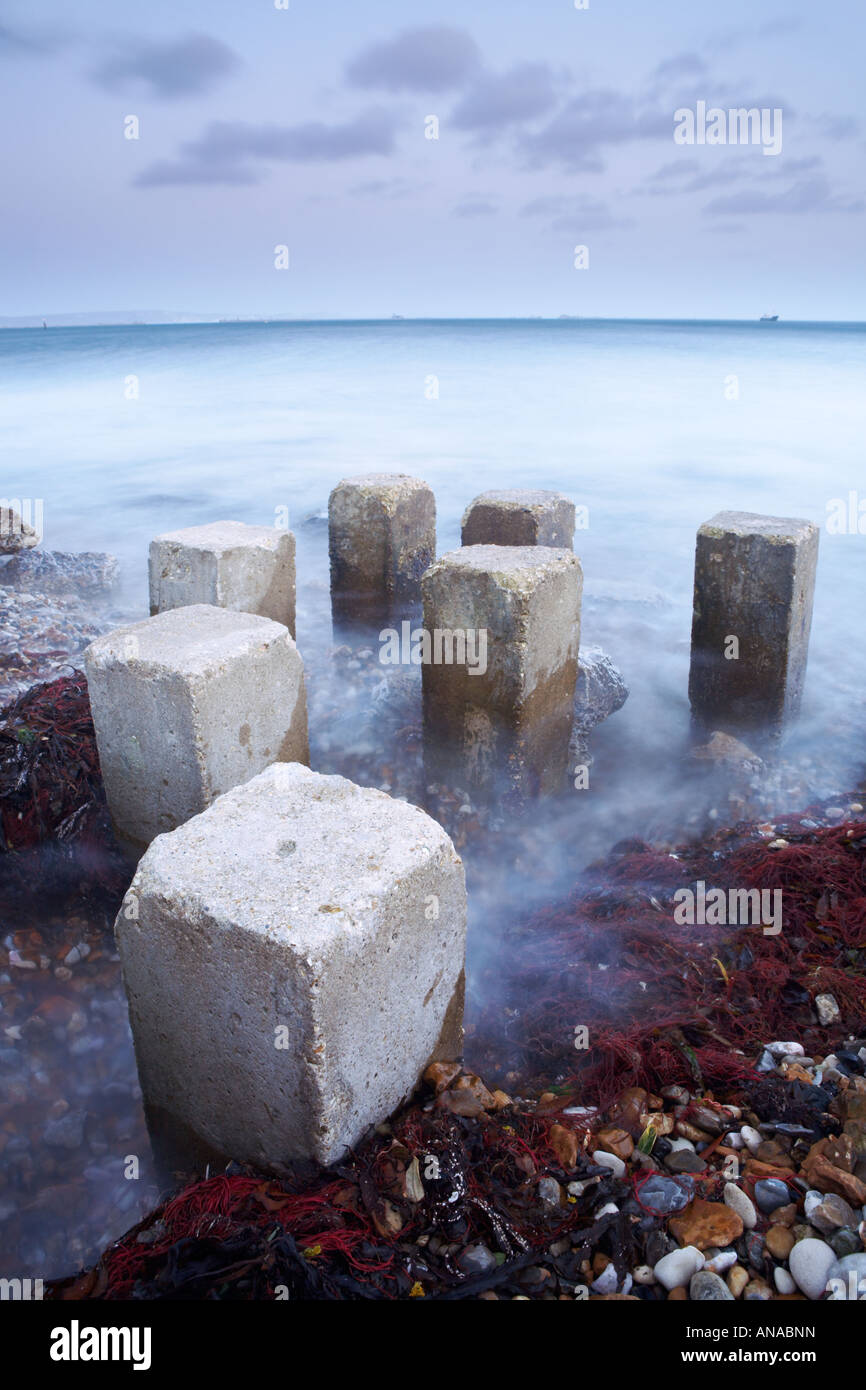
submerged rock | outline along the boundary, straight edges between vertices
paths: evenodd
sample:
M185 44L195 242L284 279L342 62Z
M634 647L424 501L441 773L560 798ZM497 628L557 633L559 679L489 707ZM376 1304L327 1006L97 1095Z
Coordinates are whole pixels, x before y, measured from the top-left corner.
M0 584L48 594L67 594L90 598L101 595L109 595L119 584L119 564L114 556L101 552L70 553L58 551L20 550L0 568Z

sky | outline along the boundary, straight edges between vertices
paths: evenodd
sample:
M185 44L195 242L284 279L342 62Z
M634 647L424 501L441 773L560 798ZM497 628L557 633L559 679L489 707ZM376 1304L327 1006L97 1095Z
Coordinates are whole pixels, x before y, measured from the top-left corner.
M452 0L413 6L391 0L153 0L144 5L112 0L0 0L0 100L4 153L0 217L0 317L135 309L227 316L364 318L559 315L684 318L866 319L866 85L862 80L866 11L863 0L725 0L577 0ZM704 102L709 109L759 108L775 121L782 152L767 155L761 143L678 143L676 114Z

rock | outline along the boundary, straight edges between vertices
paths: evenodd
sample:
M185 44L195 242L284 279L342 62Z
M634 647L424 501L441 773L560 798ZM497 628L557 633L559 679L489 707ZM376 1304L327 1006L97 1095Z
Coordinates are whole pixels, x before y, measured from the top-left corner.
M803 1045L794 1041L774 1041L767 1044L767 1049L775 1059L787 1056L805 1056L805 1050Z
M764 762L746 744L729 734L716 729L705 744L695 746L691 750L691 758L731 768L737 771L753 774L761 770Z
M644 1207L659 1215L667 1215L684 1209L694 1197L694 1184L687 1179L676 1181L659 1173L653 1173L640 1186L640 1201Z
M836 1167L820 1152L816 1152L822 1145L815 1145L802 1165L801 1174L813 1188L825 1193L834 1192L843 1197L854 1206L862 1206L866 1201L866 1184L856 1176Z
M853 1227L858 1222L858 1216L843 1198L834 1193L825 1194L811 1189L806 1195L804 1203L804 1211L807 1221L823 1234L828 1234L840 1227Z
M470 1276L478 1276L491 1272L498 1264L495 1256L484 1244L476 1244L465 1247L456 1258L456 1264L463 1274Z
M776 1288L779 1293L785 1295L789 1295L795 1293L797 1285L789 1272L780 1266L777 1266L773 1272L773 1277Z
M110 554L96 552L69 553L56 551L26 550L18 553L3 566L0 583L14 587L51 595L72 595L89 599L108 598L119 585L120 573L118 560Z
M838 1286L829 1290L835 1301L862 1301L866 1295L866 1250L835 1260L827 1271L826 1282L829 1285L836 1281Z
M725 1283L716 1273L703 1269L693 1275L689 1285L689 1296L692 1301L733 1301L734 1296Z
M759 1180L755 1185L754 1191L755 1201L759 1209L767 1215L779 1208L789 1204L791 1196L790 1190L785 1182L780 1179L771 1178Z
M596 1150L591 1156L592 1161L596 1166L607 1167L618 1177L624 1177L626 1170L626 1165L617 1155L600 1150Z
M641 1286L654 1286L657 1282L656 1277L653 1269L647 1265L639 1265L633 1271L633 1278L635 1283Z
M689 1174L702 1173L706 1166L703 1160L691 1149L675 1150L664 1158L665 1165L672 1173Z
M630 1158L634 1150L634 1143L631 1137L626 1131L616 1128L605 1128L598 1131L595 1137L600 1148L609 1153L614 1154L624 1160Z
M322 776L297 763L277 763L171 833L158 836L141 861L127 896L138 904L134 919L118 913L116 928L142 1090L164 1152L176 1137L185 1154L196 1146L270 1171L293 1159L309 1158L327 1166L339 1160L370 1126L383 1122L413 1090L432 1057L444 1062L461 1056L466 897L463 866L441 826L415 807L336 776ZM224 617L271 625L269 620L212 609ZM428 919L431 896L439 908L435 922Z
M750 1153L755 1154L763 1141L761 1134L751 1126L743 1125L740 1132L743 1140Z
M290 531L272 526L254 526L235 521L221 521L174 531L157 536L151 543L149 553L150 615L185 606L201 604L257 614L283 624L295 637L295 538Z
M737 1252L732 1249L714 1252L707 1250L705 1268L719 1275L724 1274L737 1263Z
M795 1240L792 1232L783 1225L776 1224L770 1226L765 1236L765 1245L767 1250L774 1259L781 1260L786 1260L794 1246Z
M846 1228L842 1228L831 1233L827 1238L838 1258L842 1258L851 1254L860 1253L863 1249L863 1243L857 1231Z
M835 1253L826 1242L812 1238L807 1238L797 1242L790 1253L789 1260L789 1268L798 1288L810 1299L818 1300L824 1293L829 1273L836 1261Z
M686 1246L662 1257L656 1264L653 1271L657 1281L669 1291L688 1284L694 1274L704 1267L704 1256L696 1247Z
M757 1213L754 1205L746 1193L733 1182L728 1182L725 1187L724 1194L724 1201L741 1219L744 1229L753 1230L757 1223Z
M827 993L816 995L814 1002L820 1025L827 1028L841 1020L841 1011L834 995Z
M573 1131L555 1123L550 1130L549 1141L560 1162L565 1169L575 1168L580 1150L578 1137Z
M710 1202L697 1197L682 1214L671 1218L669 1225L671 1232L682 1246L693 1246L702 1251L710 1246L727 1246L743 1234L743 1223L741 1217L723 1202Z
M593 1282L591 1288L593 1294L612 1294L616 1293L629 1294L633 1284L631 1273L626 1273L624 1280L620 1283L612 1261Z
M544 1176L539 1180L537 1189L539 1198L544 1206L550 1208L558 1208L562 1202L562 1189L558 1181L551 1176Z
M580 762L580 753L586 751L588 736L594 728L622 707L628 698L629 690L620 672L607 653L597 646L580 646L579 653L572 739L572 755Z
M736 1264L730 1270L727 1277L727 1286L735 1299L740 1298L749 1283L750 1277L749 1273L742 1265Z
M0 507L0 554L16 554L38 545L41 539L39 532L23 517L18 509L6 504L6 499ZM24 508L30 516L31 509L29 504Z
M610 1107L608 1113L610 1120L619 1127L625 1129L635 1138L639 1138L644 1127L641 1122L641 1118L646 1109L649 1095L645 1089L638 1087L630 1087L620 1093Z
M743 1292L743 1301L767 1301L772 1299L773 1295L773 1291L769 1284L762 1278L758 1276L753 1276L747 1284Z

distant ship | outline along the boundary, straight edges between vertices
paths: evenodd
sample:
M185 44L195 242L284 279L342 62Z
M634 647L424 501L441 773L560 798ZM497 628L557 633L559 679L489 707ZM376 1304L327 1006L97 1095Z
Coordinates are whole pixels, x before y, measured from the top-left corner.
M759 322L776 322L780 319L778 314L772 314L766 313L761 315Z
M404 316L401 314L392 313L391 318L393 320L404 320Z

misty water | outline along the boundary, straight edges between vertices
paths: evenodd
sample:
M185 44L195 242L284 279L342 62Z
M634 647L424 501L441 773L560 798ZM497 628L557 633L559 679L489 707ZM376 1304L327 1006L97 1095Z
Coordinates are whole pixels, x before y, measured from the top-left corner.
M286 518L298 541L298 643L310 676L311 764L421 802L425 794L419 739L420 681L417 670L381 667L374 642L333 637L329 611L326 508L329 491L342 477L367 471L403 471L425 479L437 494L439 553L458 546L461 511L486 488L527 486L560 489L586 510L575 540L585 579L581 641L607 650L630 688L629 700L594 736L589 789L564 795L513 826L492 807L495 852L481 840L461 843L470 886L470 1020L483 973L488 991L497 920L553 899L616 841L633 834L670 843L745 812L775 815L857 786L863 773L866 658L861 642L865 536L833 533L825 524L835 500L865 491L866 325L560 321L282 323L0 331L0 442L4 496L43 499L46 548L112 551L124 567L117 619L147 616L147 543L159 532L226 518L267 525ZM717 511L732 509L807 518L823 526L803 716L754 801L740 801L689 762L688 662L695 530ZM116 1177L116 1203L91 1223L80 1221L68 1247L42 1239L36 1218L9 1268L42 1259L46 1275L66 1273L128 1227L147 1200L129 1201L129 1184ZM103 1014L115 1081L134 1087L134 1070L117 987ZM54 1066L80 1107L88 1105L88 1072L58 1043ZM55 1171L40 1175L38 1151L28 1201L59 1180ZM384 681L400 680L391 718Z

